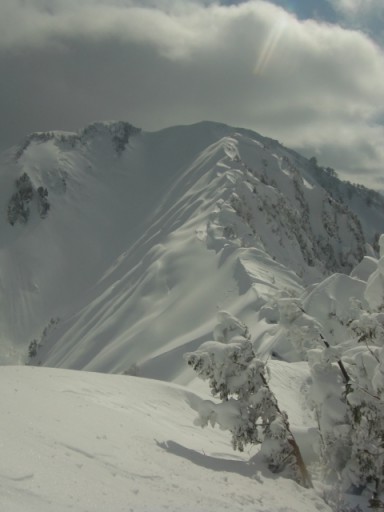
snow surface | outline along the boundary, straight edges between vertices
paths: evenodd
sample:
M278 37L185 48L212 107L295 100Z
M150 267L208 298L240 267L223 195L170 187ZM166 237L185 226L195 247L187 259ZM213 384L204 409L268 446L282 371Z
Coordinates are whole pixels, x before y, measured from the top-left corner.
M79 512L129 511L136 512L170 511L213 512L224 510L243 512L309 512L330 510L314 492L303 489L293 482L269 473L257 455L237 454L230 449L227 433L214 429L202 429L193 425L196 408L201 398L193 392L172 384L125 376L116 376L56 369L8 366L0 368L0 405L2 413L0 432L2 455L0 462L0 509L5 512L61 512L72 510Z
M96 123L77 133L50 132L30 135L22 145L2 155L0 178L0 360L0 365L1 411L0 509L6 512L83 511L210 511L223 510L267 512L329 510L321 498L321 484L315 482L318 491L304 490L291 481L269 473L258 452L233 453L227 432L199 428L193 424L201 400L208 398L206 386L186 366L183 355L212 339L218 311L226 310L248 325L257 356L270 359L271 385L288 417L307 464L314 463L319 440L305 397L310 386L307 353L316 342L310 337L322 326L332 345L350 340L343 321L356 312L356 301L377 306L384 296L383 263L377 262L371 244L384 218L380 201L364 208L368 196L363 189L348 199L351 189L337 182L337 190L344 204L328 194L333 182L301 156L253 132L207 122L150 133L139 132L127 123ZM28 224L8 224L7 208L15 189L15 180L26 171L35 189L46 187L51 208L44 220L33 203ZM36 341L37 355L28 359L28 345ZM370 256L346 276L363 257L367 250ZM95 372L136 375L107 375Z

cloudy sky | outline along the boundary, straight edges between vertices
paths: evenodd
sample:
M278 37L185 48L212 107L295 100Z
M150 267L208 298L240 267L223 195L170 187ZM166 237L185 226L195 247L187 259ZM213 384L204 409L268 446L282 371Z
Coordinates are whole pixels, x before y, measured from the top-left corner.
M187 124L202 120L214 120L253 129L310 155L316 155L321 164L333 166L345 179L384 189L384 0L104 0L0 0L0 148L19 142L29 132L55 129L76 130L95 120L126 120L145 130L154 130L177 124Z

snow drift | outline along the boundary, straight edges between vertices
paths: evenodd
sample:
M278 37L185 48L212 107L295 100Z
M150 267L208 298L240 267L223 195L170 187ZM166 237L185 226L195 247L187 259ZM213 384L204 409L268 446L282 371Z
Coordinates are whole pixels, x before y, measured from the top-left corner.
M9 366L0 368L2 422L0 426L0 435L3 442L0 466L0 509L9 512L62 512L73 509L78 512L119 511L215 511L227 509L236 512L312 512L329 510L313 492L305 491L289 480L278 481L279 493L275 492L277 483L257 456L250 461L247 453L243 458L232 452L225 434L219 431L206 432L193 425L194 411L191 407L202 400L198 395L175 385L123 376L116 376L52 369Z

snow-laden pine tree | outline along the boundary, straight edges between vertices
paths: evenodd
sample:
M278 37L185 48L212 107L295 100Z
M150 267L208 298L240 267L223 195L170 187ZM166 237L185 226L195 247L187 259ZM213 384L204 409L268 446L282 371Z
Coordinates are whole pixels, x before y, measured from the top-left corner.
M303 313L309 307L316 323L313 340L318 341L318 347L307 351L312 380L310 398L318 421L320 440L320 455L328 480L339 485L341 492L363 494L370 503L372 508L384 508L383 498L384 490L384 237L380 237L380 257L366 284L356 277L332 276L312 289L299 306ZM360 276L365 275L364 265L372 265L371 260L361 264ZM300 327L297 316L294 321Z
M359 494L368 492L367 498L373 494L375 504L379 502L384 490L384 348L374 344L374 340L370 338L366 343L360 343L343 351L340 347L312 350L309 358L312 380L311 396L317 416L321 441L321 456L326 472L331 480L340 482L340 491ZM347 382L340 370L340 361L349 376ZM359 322L356 318L354 322L355 329ZM379 508L384 507L382 502Z
M208 380L213 396L219 398L222 402L204 401L200 408L197 423L203 427L209 424L213 426L217 423L221 428L231 431L233 448L242 451L247 444L261 444L261 452L265 458L271 471L281 472L307 487L311 486L311 480L304 463L298 446L291 431L286 413L280 409L276 398L268 385L268 373L265 363L255 356L247 327L236 318L222 311L219 315L219 323L214 330L215 341L205 342L194 352L186 354L186 360L201 379Z
M351 322L350 327L352 337L356 346L353 352L345 358L349 363L349 372L351 376L351 384L346 391L346 398L349 422L351 426L351 454L343 473L344 481L350 481L356 487L373 489L373 500L372 507L384 509L384 501L380 501L384 494L384 313L384 236L380 240L380 258L377 269L369 278L364 295L365 301L361 306L359 316Z

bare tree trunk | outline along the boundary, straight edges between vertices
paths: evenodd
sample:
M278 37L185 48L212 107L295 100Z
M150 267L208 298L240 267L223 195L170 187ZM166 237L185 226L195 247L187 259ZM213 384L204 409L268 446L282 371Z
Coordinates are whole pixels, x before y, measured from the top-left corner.
M283 420L286 429L289 434L287 441L292 448L292 452L295 458L297 466L299 470L301 478L301 485L307 488L313 488L313 486L311 478L304 461L299 447L292 432L290 428L289 422L285 413L280 410L277 400L275 396L272 392L264 375L260 374L263 384L267 387L271 394L274 398L274 405L278 414Z
M303 459L298 445L297 444L295 439L292 434L292 437L288 441L292 447L294 455L296 459L297 465L300 471L302 483L303 486L307 488L313 488L311 477L308 471L305 463Z

